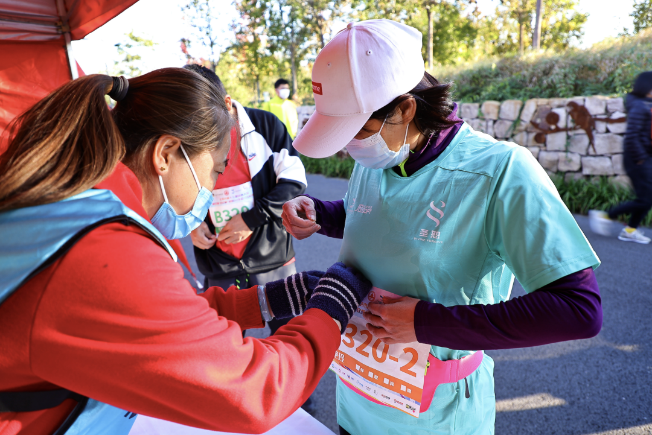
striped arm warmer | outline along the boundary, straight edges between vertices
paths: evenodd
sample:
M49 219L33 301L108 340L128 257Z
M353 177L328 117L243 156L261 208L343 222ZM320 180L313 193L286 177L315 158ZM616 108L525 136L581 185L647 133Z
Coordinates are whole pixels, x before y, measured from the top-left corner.
M353 315L360 303L371 289L372 285L368 280L354 270L340 262L332 265L320 280L314 291L307 305L307 308L317 308L322 310L339 321L342 327L341 333L343 333L349 320Z
M306 310L307 303L324 272L318 271L308 271L291 275L282 280L271 282L266 285L266 291L268 300L274 317L278 319L288 318L300 315Z

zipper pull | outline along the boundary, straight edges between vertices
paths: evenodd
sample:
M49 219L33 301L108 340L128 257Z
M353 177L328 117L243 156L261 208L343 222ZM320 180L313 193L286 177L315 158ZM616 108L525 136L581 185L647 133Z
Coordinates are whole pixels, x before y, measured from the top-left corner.
M467 378L464 378L465 384L465 396L467 399L470 398L470 394L468 384Z

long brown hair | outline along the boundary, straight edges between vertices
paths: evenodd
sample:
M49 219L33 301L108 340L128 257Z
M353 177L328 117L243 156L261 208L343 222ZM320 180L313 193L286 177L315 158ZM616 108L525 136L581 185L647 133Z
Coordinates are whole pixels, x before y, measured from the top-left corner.
M225 140L233 124L224 102L225 95L207 80L196 73L179 68L165 68L129 80L129 90L125 98L111 112L103 98L113 85L112 77L102 75L90 75L67 83L40 101L11 124L9 135L13 137L6 152L0 158L0 211L55 202L90 189L111 174L120 159L134 171L142 183L143 176L154 171L151 160L145 157L161 135L168 134L179 138L190 156L227 144Z

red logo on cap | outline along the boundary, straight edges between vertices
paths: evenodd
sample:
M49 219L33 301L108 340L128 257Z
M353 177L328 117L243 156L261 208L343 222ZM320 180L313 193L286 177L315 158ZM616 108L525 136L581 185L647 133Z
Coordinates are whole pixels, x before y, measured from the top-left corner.
M312 83L313 91L314 94L323 95L322 90L322 85L321 83L317 83L313 81Z

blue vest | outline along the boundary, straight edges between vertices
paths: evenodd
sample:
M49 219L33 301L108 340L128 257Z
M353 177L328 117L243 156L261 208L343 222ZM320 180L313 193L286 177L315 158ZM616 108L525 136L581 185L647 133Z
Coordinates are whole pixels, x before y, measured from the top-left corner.
M82 193L55 203L23 208L0 213L0 304L33 277L60 258L78 241L92 230L107 223L121 222L126 225L134 224L146 231L161 245L165 248L176 262L177 256L167 241L152 224L135 212L124 205L110 190L91 189ZM127 435L135 421L135 414L92 399L82 398L71 415L55 433L70 435ZM0 393L4 399L13 393ZM4 411L3 404L0 400L0 411ZM23 393L23 397L30 393Z

